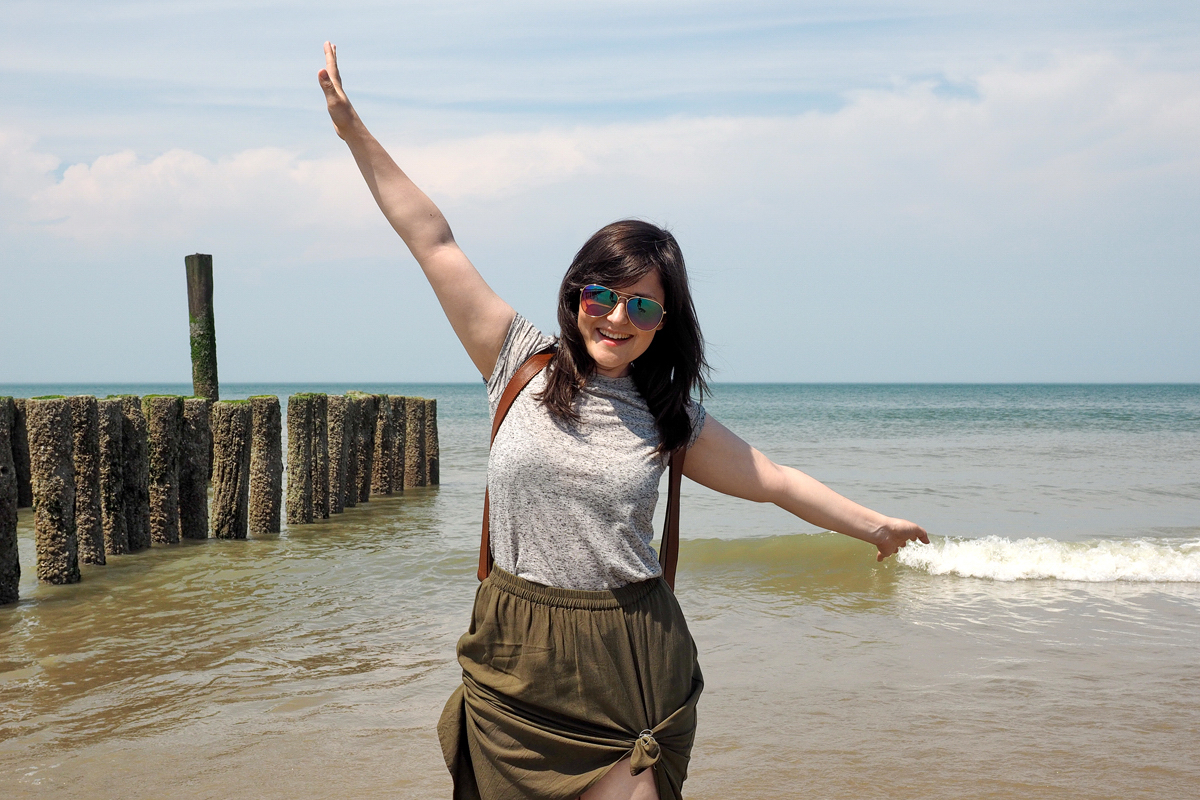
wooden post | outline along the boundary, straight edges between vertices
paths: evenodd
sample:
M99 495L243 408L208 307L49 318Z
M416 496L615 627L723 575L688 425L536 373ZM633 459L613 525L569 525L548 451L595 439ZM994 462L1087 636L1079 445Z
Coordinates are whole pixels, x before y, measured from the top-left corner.
M354 393L352 396L357 407L357 468L358 502L363 503L369 502L374 468L376 431L378 420L378 396L364 393Z
M375 434L373 448L374 453L370 492L377 495L390 495L392 491L392 464L393 420L390 399L388 395L375 395L377 407Z
M331 514L343 514L346 490L346 478L347 458L349 450L349 438L347 434L348 399L343 395L329 395L327 399L327 421L329 508Z
M346 462L343 501L343 508L355 507L358 501L359 491L359 461L360 439L359 431L361 406L351 394L346 394L347 399L345 412Z
M405 461L405 488L425 486L427 482L425 423L426 406L423 398L409 397L406 401L406 438Z
M179 476L179 500L180 534L182 539L202 540L208 538L209 528L208 499L208 479L211 473L212 438L210 420L212 402L205 398L189 397L184 400Z
M272 395L250 397L252 413L252 438L250 467L249 512L248 531L255 535L280 533L281 527L282 481L282 421L279 397Z
M78 549L74 511L75 491L74 467L72 458L73 442L70 406L65 397L31 398L26 406L31 459L31 474L33 495L37 573L39 581L54 584L79 583Z
M30 457L26 419L26 409L27 399L17 397L14 401L14 413L12 425L12 453L18 484L18 508L27 508L32 506L32 496L30 466Z
M17 534L18 479L13 456L13 438L16 405L12 397L0 397L0 606L17 602L19 597L20 569Z
M148 465L151 542L158 544L176 544L180 542L179 508L180 510L178 477L183 424L183 398L179 396L150 395L143 398L143 412L147 420L148 440Z
M438 438L437 415L437 399L426 399L425 438L426 445L425 449L427 485L434 486L440 484L440 448Z
M219 401L213 404L211 418L214 460L212 471L213 493L211 520L212 534L219 539L247 539L252 414L249 401Z
M83 563L103 565L106 561L100 502L99 469L100 464L98 403L94 396L74 396L69 399L73 433L73 456L75 479L75 514L79 561Z
M212 255L194 254L185 257L189 313L189 324L193 378L193 394L215 402L219 400L213 295Z
M124 421L123 400L119 398L109 398L98 401L98 423L99 475L101 522L106 556L130 553L125 505L124 452Z
M130 552L136 552L149 547L151 543L150 526L147 425L139 396L126 395L121 397L124 420L123 429L123 474L125 489L125 506L127 538Z
M328 398L325 393L313 394L313 417L310 474L312 483L313 503L313 519L328 519L330 514L329 459L328 422Z
M313 394L301 393L289 396L287 408L288 446L286 510L287 524L291 525L310 524L313 520L312 457L313 431Z
M391 469L391 491L396 492L404 492L406 432L407 427L406 416L406 397L393 395L388 397L393 428L391 446L388 456Z

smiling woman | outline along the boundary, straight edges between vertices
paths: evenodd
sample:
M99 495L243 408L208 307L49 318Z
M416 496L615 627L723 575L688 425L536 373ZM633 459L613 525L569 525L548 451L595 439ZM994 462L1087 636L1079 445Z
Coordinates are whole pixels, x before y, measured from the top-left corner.
M559 339L541 333L494 292L458 246L442 213L399 167L364 126L342 88L333 45L325 43L326 65L318 75L337 134L347 143L380 209L420 264L460 341L487 384L493 429L480 579L469 629L457 646L464 679L446 705L437 730L458 798L677 800L681 796L696 730L695 707L704 685L694 643L673 591L673 567L665 568L651 545L659 481L667 467L719 492L760 502L772 502L812 523L869 542L881 560L913 540L929 541L924 530L911 522L883 516L848 500L797 470L775 464L708 416L693 394L703 395L707 367L680 246L671 234L649 223L625 219L602 228L578 251L559 288Z

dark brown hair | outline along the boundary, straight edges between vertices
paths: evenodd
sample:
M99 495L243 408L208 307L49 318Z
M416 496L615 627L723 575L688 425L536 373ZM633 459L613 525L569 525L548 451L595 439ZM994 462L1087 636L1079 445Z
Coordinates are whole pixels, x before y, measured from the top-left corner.
M550 366L546 386L538 398L557 419L577 423L579 416L574 404L582 387L596 369L577 324L578 306L582 287L594 283L616 288L630 285L651 272L657 272L664 289L665 321L646 351L636 359L631 372L632 380L655 418L661 437L659 452L666 453L687 442L691 434L691 422L686 409L693 392L701 400L707 390L706 376L710 370L704 355L704 344L690 293L683 255L672 233L640 220L622 220L601 228L580 248L561 283L557 315L562 336Z

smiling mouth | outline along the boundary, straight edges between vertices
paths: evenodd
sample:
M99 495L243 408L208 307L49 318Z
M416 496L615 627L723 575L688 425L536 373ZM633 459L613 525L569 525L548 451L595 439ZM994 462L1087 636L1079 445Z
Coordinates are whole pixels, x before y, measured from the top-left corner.
M597 331L602 338L612 341L624 341L632 338L632 334L625 334L611 333L598 329Z

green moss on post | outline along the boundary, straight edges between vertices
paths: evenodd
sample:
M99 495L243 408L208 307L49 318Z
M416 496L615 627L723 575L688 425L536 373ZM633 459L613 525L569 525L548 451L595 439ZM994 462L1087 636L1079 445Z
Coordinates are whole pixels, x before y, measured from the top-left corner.
M213 295L212 255L194 254L185 257L189 313L189 325L193 379L193 395L214 401L219 400Z

